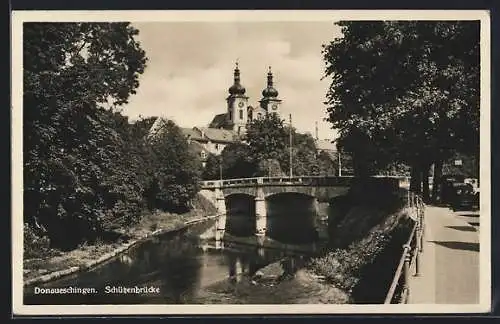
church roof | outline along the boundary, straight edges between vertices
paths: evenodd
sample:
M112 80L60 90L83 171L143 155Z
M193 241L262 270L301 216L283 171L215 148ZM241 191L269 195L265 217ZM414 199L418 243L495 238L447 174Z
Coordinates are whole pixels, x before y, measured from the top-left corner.
M238 141L238 136L231 130L213 128L207 127L209 128L206 127L202 128L196 128L199 129L202 133L204 138L206 138L211 141L216 142L220 142L231 143L237 141Z
M266 98L274 98L278 97L278 92L273 86L273 75L271 71L271 67L269 67L269 71L267 77L267 86L262 92L263 97Z
M221 129L206 127L196 127L192 128L181 128L184 135L194 141L205 142L211 141L213 142L228 143L232 143L239 140L239 138L234 131L225 129Z
M244 95L246 91L245 87L240 83L240 69L239 71L238 63L236 63L236 66L234 72L234 83L228 90L231 96L239 95Z
M215 115L212 121L209 126L211 128L222 128L226 126L226 119L227 113L221 113L223 114L219 114Z
M183 133L186 137L189 137L194 140L201 140L203 139L202 134L198 129L194 128L181 128L181 129Z

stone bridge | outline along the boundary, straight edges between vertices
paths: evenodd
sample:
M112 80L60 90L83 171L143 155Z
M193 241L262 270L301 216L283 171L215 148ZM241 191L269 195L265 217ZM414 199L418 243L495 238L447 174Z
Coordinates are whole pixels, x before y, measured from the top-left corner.
M234 194L243 194L259 198L267 198L272 195L283 193L299 193L318 198L320 200L327 200L347 193L354 178L352 177L320 177L311 176L307 177L265 177L207 181L201 182L201 188L205 190L214 190L217 196L222 196L227 197Z
M313 197L316 207L318 201L328 201L335 197L350 194L354 194L358 196L370 195L370 191L377 191L383 186L392 191L399 189L401 179L392 177L373 177L361 180L353 177L332 177L310 176L300 176L298 177L266 177L220 180L206 181L201 182L201 189L204 191L212 191L217 208L219 216L217 223L218 235L220 238L224 235L226 220L226 211L227 201L231 196L242 195L249 197L255 200L256 235L265 236L267 227L267 216L266 201L276 195L290 193L300 194Z

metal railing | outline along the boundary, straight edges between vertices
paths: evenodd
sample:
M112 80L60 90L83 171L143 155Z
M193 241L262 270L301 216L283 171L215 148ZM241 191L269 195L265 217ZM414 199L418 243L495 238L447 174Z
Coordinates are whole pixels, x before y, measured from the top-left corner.
M403 251L392 282L385 299L385 304L389 304L398 303L403 304L408 303L410 292L410 282L412 274L411 272L414 264L414 276L420 276L420 261L423 250L424 224L424 204L422 198L414 193L408 191L406 195L406 207L410 216L414 221L409 237L403 246Z

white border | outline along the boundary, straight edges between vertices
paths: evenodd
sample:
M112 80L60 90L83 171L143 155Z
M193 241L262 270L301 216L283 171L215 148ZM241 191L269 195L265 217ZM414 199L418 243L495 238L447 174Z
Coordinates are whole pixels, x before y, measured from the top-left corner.
M317 10L310 11L290 10L267 10L215 11L12 11L12 107L11 111L12 149L12 231L13 311L14 315L104 315L175 314L330 314L338 313L377 314L398 313L478 313L489 312L491 307L491 263L490 156L490 22L489 12L484 10ZM401 305L83 305L67 306L45 305L23 305L23 275L22 271L23 235L23 204L22 193L23 173L22 138L23 134L22 115L22 86L22 22L37 21L67 22L76 21L123 21L138 22L211 21L216 22L245 21L249 22L278 21L336 21L339 20L481 20L481 60L480 159L481 204L480 225L480 303L473 305L429 305L425 304Z

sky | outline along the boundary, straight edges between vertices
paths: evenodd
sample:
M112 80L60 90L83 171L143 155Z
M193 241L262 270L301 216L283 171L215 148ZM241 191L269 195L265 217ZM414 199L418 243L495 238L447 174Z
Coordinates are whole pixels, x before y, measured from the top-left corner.
M225 99L228 95L228 88L232 85L235 62L238 60L241 74L241 83L245 86L250 105L256 106L261 97L261 93L266 85L268 66L272 67L275 88L279 91L279 97L283 100L281 108L282 119L292 114L292 125L302 132L315 133L315 123L318 122L318 134L320 139L334 139L336 133L328 122L324 121L327 115L324 103L330 80L321 80L325 67L321 52L323 44L327 44L335 38L341 36L340 28L332 22L296 22L160 22L132 23L139 31L138 39L148 58L146 70L139 80L140 86L123 109L123 113L134 120L140 117L161 116L174 120L180 127L208 126L214 115L226 112L227 108Z

